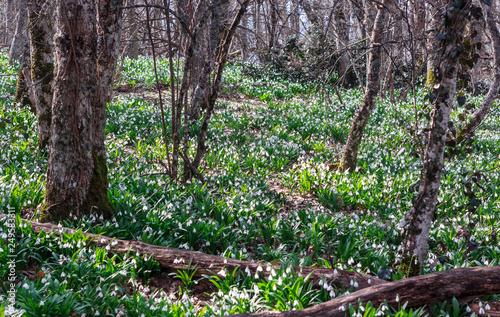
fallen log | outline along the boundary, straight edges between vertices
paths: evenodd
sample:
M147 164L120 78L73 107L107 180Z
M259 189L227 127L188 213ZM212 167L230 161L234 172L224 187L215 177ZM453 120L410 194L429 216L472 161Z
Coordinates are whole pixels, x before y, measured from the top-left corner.
M413 307L422 306L451 299L454 295L457 299L466 297L487 295L500 293L500 266L484 267L461 268L409 278L366 288L302 310L281 312L270 312L237 314L233 316L244 317L277 316L296 317L315 316L344 317L350 305L357 309L359 299L364 305L370 301L376 309L386 301L389 306L397 308L407 302L407 307Z
M240 268L246 272L250 271L253 276L257 274L262 278L271 274L271 270L267 270L268 266L276 270L280 269L280 265L274 265L238 260L207 254L197 251L191 251L174 248L153 245L134 240L123 240L80 231L81 234L90 238L88 243L107 250L113 252L124 254L128 252L135 252L148 257L153 256L153 259L158 262L161 267L172 271L189 269L196 265L196 270L195 275L199 277L205 274L210 275L216 274L221 277L225 276L226 272L231 272L237 268ZM305 276L311 274L310 279L316 286L320 286L319 282L323 280L339 288L350 289L353 284L357 286L356 290L376 285L382 284L387 282L376 277L370 275L353 272L345 270L314 267L307 267L293 266L294 271ZM58 236L64 233L73 234L78 231L50 223L41 223L22 219L33 227L36 233L42 231L48 233L52 233ZM4 214L0 214L0 219L7 216Z

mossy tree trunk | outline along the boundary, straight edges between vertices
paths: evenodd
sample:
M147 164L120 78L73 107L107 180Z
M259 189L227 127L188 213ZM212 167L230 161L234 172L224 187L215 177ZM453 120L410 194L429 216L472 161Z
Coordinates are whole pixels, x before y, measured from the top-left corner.
M29 15L29 30L31 57L31 78L33 83L34 103L37 115L38 125L38 136L39 150L47 149L50 137L51 115L52 96L53 94L52 86L54 75L54 62L52 46L53 30L53 22L51 16L53 6L50 2L43 0L28 0L27 3Z
M460 143L471 136L480 125L489 113L494 102L497 98L500 87L500 33L495 22L495 16L491 4L487 5L484 1L480 1L482 7L482 11L486 22L486 30L491 39L491 44L493 55L493 77L490 83L490 87L480 107L466 125L458 132L456 137L457 143Z
M439 30L441 25L440 8L444 7L444 0L435 0L429 6L430 22L428 26L426 56L427 54L426 69L427 69L425 87L430 88L434 87L436 83L436 79L435 74L437 70L437 65L439 57L437 49L433 46Z
M386 6L390 3L390 0L384 0L378 9L378 12L373 25L370 48L366 88L363 102L354 119L342 157L339 166L339 170L343 171L347 170L354 171L356 167L358 151L362 140L363 133L375 104L376 97L378 96L380 80L380 69L382 50L381 43L385 21Z
M108 185L105 153L102 153L104 146L104 116L98 112L102 109L101 82L99 78L98 59L99 49L103 47L98 45L97 18L96 4L94 0L56 0L56 37L55 41L56 65L49 154L45 200L41 210L42 220L55 222L69 218L70 212L79 217L85 214L95 213L109 219L114 211L107 194Z
M449 119L456 95L457 73L458 73L460 53L463 49L462 45L466 20L464 9L471 5L471 1L458 2L450 1L440 8L440 12L446 12L445 16L441 16L439 33L431 40L432 46L427 50L437 50L440 57L437 65L436 82L432 89L432 94L436 96L431 114L431 124L424 156L419 191L414 204L409 213L409 225L406 230L406 236L404 256L401 266L405 274L414 275L419 275L427 253L428 239L433 222L438 196L443 165L444 153Z

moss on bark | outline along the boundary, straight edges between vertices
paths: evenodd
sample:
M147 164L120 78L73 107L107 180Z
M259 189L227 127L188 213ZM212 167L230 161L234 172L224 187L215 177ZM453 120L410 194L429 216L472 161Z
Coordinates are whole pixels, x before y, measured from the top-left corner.
M33 111L33 106L32 102L29 97L28 88L26 84L26 80L22 71L22 69L20 69L18 73L18 77L16 87L16 91L15 95L14 102L18 102L22 104L24 106L29 106Z
M73 220L69 218L70 214L76 215L76 210L78 207L79 215L87 215L94 214L99 217L101 216L105 219L111 219L115 211L114 207L111 203L107 194L108 185L106 159L104 156L94 152L93 156L94 160L94 168L87 194L83 203L79 206L74 205L75 200L62 198L58 196L57 191L46 188L45 200L39 209L40 213L40 222L52 222L56 223L63 220Z
M410 277L415 276L419 276L421 271L421 264L417 262L416 256L412 256L408 254L407 253L399 266L404 277L405 276Z

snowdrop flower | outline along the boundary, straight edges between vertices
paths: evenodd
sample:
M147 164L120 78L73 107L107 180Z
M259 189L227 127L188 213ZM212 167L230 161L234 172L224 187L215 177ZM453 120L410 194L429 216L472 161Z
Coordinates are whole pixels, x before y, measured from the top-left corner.
M479 314L485 314L485 311L482 306L479 310Z
M491 308L489 304L487 303L485 306L485 310L490 310Z
M24 283L22 287L26 289L29 289L30 288L28 284L26 283Z
M399 294L397 294L396 298L396 302L399 302L400 298L399 300Z
M343 305L339 307L339 310L344 311L345 311L345 307Z

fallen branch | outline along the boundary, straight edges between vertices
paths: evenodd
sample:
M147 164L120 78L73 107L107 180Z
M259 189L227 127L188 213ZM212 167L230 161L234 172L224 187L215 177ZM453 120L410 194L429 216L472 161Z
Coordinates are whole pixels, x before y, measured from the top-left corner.
M478 267L454 269L447 271L409 278L362 289L353 293L298 311L249 313L234 315L240 317L275 316L297 317L314 316L344 317L350 305L357 309L359 299L364 304L371 302L377 308L386 301L389 306L397 308L405 303L410 307L422 306L451 299L454 295L457 299L468 297L481 296L500 293L500 266L492 267Z
M188 269L189 264L197 266L196 275L201 277L204 274L211 275L215 273L223 278L228 270L230 272L239 267L243 270L249 269L252 275L259 274L260 279L269 275L270 271L265 270L269 264L251 262L227 258L219 256L211 255L196 251L190 251L167 247L157 246L134 240L123 240L90 233L80 232L84 235L90 238L88 243L112 252L124 254L128 252L137 252L145 256L152 256L159 264L163 268L175 271ZM319 280L324 280L339 288L350 289L351 285L357 283L359 289L381 284L386 284L387 282L372 276L344 270L310 267L292 266L295 272L300 273L304 276L311 274L310 279L319 287ZM64 233L73 234L78 231L50 223L41 223L33 221L24 220L32 226L36 232L42 231L48 233L53 233L58 236ZM271 265L276 270L280 269L280 265ZM5 217L5 214L0 214L0 219Z

